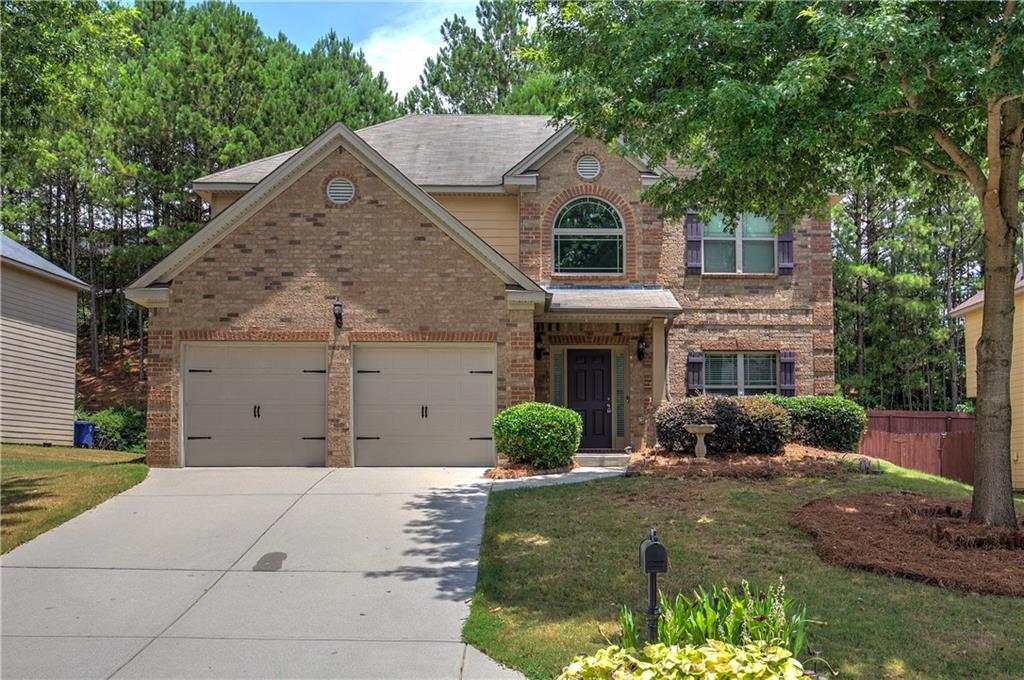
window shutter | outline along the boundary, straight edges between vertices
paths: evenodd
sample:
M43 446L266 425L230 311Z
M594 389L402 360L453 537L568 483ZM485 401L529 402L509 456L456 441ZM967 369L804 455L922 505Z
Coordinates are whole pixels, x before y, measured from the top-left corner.
M687 395L692 396L703 394L704 390L704 353L700 351L693 351L688 353L687 368Z
M786 275L792 274L794 269L794 258L793 235L791 227L777 235L777 258L779 274Z
M782 351L779 356L780 374L780 393L784 396L795 396L796 392L796 376L795 371L796 353L791 351Z
M686 274L700 274L702 265L702 249L703 223L699 221L699 216L696 212L688 211L685 218L686 232Z

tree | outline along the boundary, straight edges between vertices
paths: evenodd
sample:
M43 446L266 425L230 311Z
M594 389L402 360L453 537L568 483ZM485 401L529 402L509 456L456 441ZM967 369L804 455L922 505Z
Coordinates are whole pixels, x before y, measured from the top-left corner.
M533 44L533 34L529 29L526 11L528 3L517 0L482 0L476 9L479 31L458 14L444 21L441 28L444 44L435 58L428 58L419 84L405 96L405 106L411 113L550 113L557 98L554 79L541 71L538 64L525 59L524 54Z
M1024 88L1024 18L1015 0L996 2L645 3L607 0L589 3L549 3L540 8L540 47L546 67L559 74L563 96L557 112L587 134L621 142L632 152L700 169L694 178L664 178L646 196L676 217L690 205L711 206L724 212L799 213L820 209L829 195L845 193L849 168L870 163L886 174L908 170L921 178L955 178L969 188L979 203L983 226L984 320L979 346L975 482L971 520L994 525L1015 526L1010 467L1010 414L1009 385L1016 265L1014 242L1019 226L1020 173L1024 131L1021 99Z

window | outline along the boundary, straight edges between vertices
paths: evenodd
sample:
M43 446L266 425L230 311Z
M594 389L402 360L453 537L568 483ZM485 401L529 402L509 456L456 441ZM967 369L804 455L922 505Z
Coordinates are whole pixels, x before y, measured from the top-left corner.
M589 196L568 202L556 216L553 228L553 264L555 273L580 273L619 274L623 272L624 228L622 218L614 207L603 201Z
M773 353L738 353L734 354L708 353L705 357L705 393L715 395L753 395L778 392L778 355Z
M771 220L745 212L739 219L734 231L729 231L722 215L715 215L705 224L703 234L703 273L775 273L776 240L773 231L774 224Z

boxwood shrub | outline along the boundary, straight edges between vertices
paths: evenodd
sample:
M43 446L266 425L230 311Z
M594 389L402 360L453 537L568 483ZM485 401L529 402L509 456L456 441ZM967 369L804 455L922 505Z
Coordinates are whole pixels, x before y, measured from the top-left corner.
M656 430L658 441L664 449L670 452L694 453L696 437L685 430L685 424L710 423L717 426L714 432L706 436L705 442L709 456L736 453L760 455L776 455L781 453L791 434L790 418L785 409L762 399L707 396L699 396L679 399L664 404L656 413Z
M765 395L762 399L782 407L789 413L792 423L792 440L807 445L837 451L856 451L867 424L867 417L864 408L855 402L838 396L815 396L785 397L774 395Z
M526 402L509 407L498 414L493 423L493 432L497 450L514 463L525 463L541 469L547 469L569 465L580 444L583 425L581 416L575 411L546 403Z

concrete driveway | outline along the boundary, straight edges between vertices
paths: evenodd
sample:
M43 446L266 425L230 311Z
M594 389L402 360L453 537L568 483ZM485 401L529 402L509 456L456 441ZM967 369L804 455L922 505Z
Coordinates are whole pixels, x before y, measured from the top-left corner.
M518 677L460 641L460 632L475 585L477 558L489 488L478 469L263 469L153 470L143 483L9 553L2 561L2 676L13 678L145 678L168 677L239 678L491 678Z

